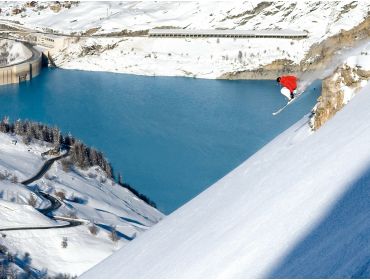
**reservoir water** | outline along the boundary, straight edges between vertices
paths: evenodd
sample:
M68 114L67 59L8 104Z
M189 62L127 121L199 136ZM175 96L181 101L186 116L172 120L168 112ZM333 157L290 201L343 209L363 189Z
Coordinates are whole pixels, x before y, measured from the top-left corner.
M108 73L54 69L44 69L42 74L29 82L18 85L0 86L0 114L8 116L13 120L18 118L34 120L54 125L102 151L111 162L116 173L120 172L126 182L156 202L158 209L167 214L178 208L236 167L259 149L310 111L314 105L320 93L321 87L319 82L314 83L300 98L279 115L273 116L271 114L286 103L280 92L280 88L275 81L235 81L211 80L171 77L150 77Z

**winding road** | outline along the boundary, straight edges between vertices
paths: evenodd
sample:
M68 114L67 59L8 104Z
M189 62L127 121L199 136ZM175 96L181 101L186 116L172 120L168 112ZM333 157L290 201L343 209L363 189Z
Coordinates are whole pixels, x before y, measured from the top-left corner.
M1 232L6 231L11 231L30 230L38 230L53 229L66 228L78 226L83 224L83 222L73 221L71 221L67 224L55 226L35 227L16 227L12 228L0 229Z
M42 209L36 209L41 213L46 216L54 220L62 220L68 223L54 226L46 226L24 227L20 227L8 228L0 229L0 231L8 231L31 230L38 230L53 229L66 228L78 226L84 224L84 221L73 219L53 216L52 212L58 209L62 206L62 202L53 196L49 194L42 192L37 193L44 198L50 201L50 206L46 208ZM57 157L47 160L36 174L30 178L22 182L21 183L27 187L30 184L39 179L43 177L50 168L54 162L68 156L69 154L69 149L66 153Z
M47 160L38 172L32 177L22 182L21 183L26 186L43 177L43 176L50 168L54 162L68 156L69 155L69 151L64 154L54 158Z

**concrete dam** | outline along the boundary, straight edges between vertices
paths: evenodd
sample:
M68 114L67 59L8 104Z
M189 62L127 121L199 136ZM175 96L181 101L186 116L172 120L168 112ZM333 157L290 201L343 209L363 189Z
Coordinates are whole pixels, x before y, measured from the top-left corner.
M23 81L31 80L34 77L40 74L42 66L42 53L34 48L28 44L24 44L32 53L31 57L23 61L13 64L0 67L0 85L13 84L19 83Z

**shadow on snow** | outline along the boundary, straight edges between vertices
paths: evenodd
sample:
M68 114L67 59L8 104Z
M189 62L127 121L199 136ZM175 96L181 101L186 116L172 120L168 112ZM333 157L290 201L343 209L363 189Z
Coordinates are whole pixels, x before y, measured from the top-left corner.
M266 277L271 278L370 278L370 165L347 189L347 190L317 226L304 237L281 261Z

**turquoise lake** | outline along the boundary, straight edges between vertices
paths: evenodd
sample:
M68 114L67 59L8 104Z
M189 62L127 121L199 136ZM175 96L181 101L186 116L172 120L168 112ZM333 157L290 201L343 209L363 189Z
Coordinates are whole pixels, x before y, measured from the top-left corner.
M60 127L63 132L69 132L86 143L102 151L112 164L116 174L120 171L124 181L132 185L135 189L151 198L162 212L169 214L204 190L233 169L291 125L310 112L320 94L321 86L319 81L314 83L298 100L276 117L271 114L287 102L280 93L280 86L274 81L239 81L211 80L175 77L149 77L109 73L54 69L44 69L41 74L30 82L0 87L0 113L14 120L19 118L35 120Z

